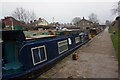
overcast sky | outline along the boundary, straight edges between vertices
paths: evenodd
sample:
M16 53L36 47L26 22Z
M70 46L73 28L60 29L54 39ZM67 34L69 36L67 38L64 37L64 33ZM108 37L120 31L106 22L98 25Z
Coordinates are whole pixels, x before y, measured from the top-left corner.
M35 12L37 17L45 18L48 22L52 22L52 20L53 16L56 22L64 23L71 22L71 20L75 17L82 17L80 18L86 17L84 18L88 19L88 16L92 13L93 13L97 14L98 18L100 22L100 23L104 23L107 20L114 20L116 15L112 15L111 9L116 8L117 2L119 0L96 0L98 1L92 0L19 0L21 1L13 0L1 0L0 3L0 18L2 18L6 16L10 16L14 10L18 7L22 7L28 10L33 11Z

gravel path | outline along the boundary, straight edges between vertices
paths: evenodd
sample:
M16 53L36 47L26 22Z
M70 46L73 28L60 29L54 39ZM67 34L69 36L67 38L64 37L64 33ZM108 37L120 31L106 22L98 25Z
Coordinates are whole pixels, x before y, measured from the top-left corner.
M40 78L118 78L118 64L117 60L115 56L115 52L111 41L110 36L108 32L108 28L106 28L103 32L98 35L85 45L78 49L79 55L79 59L75 61L71 59L71 57L69 56L64 59L56 65L51 69L39 77Z

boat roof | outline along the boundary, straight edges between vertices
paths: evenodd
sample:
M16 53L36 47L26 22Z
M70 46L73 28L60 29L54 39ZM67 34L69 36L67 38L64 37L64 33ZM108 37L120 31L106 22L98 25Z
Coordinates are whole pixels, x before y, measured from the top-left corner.
M25 40L25 36L23 32L24 31L18 30L0 30L0 32L2 35L2 40L5 41L24 41Z
M32 36L25 39L28 40L40 38L44 38L55 37L55 35L39 35L35 36Z

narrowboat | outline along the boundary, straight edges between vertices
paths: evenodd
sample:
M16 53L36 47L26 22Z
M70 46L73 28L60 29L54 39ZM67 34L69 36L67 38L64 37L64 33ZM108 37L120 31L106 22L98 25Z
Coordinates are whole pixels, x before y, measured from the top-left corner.
M89 30L89 34L91 38L95 37L99 32L100 31L96 28L92 28Z
M31 38L26 38L24 32L20 30L10 30L12 31L0 31L1 32L2 32L2 42L1 40L2 46L2 79L20 78L30 78L35 77L40 75L52 67L58 62L64 58L69 55L78 48L82 45L89 41L89 38L87 34L83 33L82 34L78 33L73 34L73 33L65 35L55 36L43 37L42 39L40 36L36 36L36 35Z

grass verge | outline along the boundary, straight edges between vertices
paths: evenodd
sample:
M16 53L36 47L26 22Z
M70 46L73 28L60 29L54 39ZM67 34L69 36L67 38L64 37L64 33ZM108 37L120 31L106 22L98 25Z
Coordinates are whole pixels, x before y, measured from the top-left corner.
M120 31L118 31L118 29L114 27L109 27L109 33L111 34L111 38L113 43L113 45L115 49L117 58L118 58L118 63L120 67ZM114 33L115 31L115 35Z

